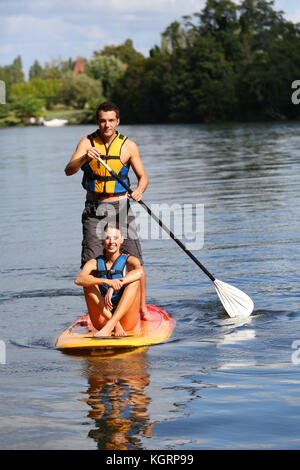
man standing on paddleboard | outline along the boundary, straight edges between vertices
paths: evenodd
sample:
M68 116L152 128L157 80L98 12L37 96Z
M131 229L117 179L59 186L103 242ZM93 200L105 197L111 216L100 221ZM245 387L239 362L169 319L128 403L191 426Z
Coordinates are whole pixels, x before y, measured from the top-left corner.
M136 229L134 215L130 207L129 197L137 202L142 199L142 195L148 185L148 178L142 163L138 147L133 141L122 135L116 130L120 122L120 115L118 107L110 102L102 102L96 110L96 122L99 128L94 132L80 140L75 151L65 169L66 176L76 174L80 168L83 172L82 184L86 192L85 208L82 214L83 238L82 245L81 268L88 260L96 258L103 254L104 225L110 221L119 223L124 234L123 251L139 259L143 266L142 252ZM113 178L104 166L99 162L98 157L102 158L129 187L128 171L131 166L138 180L138 184L134 191L129 195L121 184ZM144 268L141 279L141 312L142 318L147 319L146 296L146 284Z

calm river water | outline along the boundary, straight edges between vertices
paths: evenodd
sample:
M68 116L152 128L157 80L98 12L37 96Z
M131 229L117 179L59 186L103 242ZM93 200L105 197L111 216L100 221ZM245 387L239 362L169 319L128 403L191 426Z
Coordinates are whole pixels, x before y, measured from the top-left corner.
M300 445L300 356L299 231L300 196L299 173L300 128L298 123L219 125L121 126L119 130L137 142L151 182L143 200L153 208L163 203L168 207L186 208L188 230L184 237L192 239L193 223L198 234L202 233L201 214L204 215L204 243L194 244L194 253L214 276L247 292L255 302L255 310L249 319L242 321L229 318L222 308L212 283L172 240L143 237L142 244L147 280L147 301L163 307L176 319L177 325L170 340L158 346L111 356L78 357L67 355L55 349L54 343L58 333L86 311L81 289L72 282L79 271L81 244L81 216L84 198L80 173L66 178L63 170L81 137L94 130L94 126L55 128L13 128L0 130L1 148L0 172L1 314L0 412L1 420L0 449L131 449L182 450L205 449L298 449ZM140 218L146 224L150 220L146 214Z

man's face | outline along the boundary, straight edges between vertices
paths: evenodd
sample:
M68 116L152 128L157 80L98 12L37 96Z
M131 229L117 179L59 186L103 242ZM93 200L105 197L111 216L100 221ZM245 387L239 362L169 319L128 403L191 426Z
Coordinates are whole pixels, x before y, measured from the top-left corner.
M116 111L100 111L99 115L98 116L98 123L100 131L102 137L107 140L114 136L116 132L116 129L120 122L116 115Z

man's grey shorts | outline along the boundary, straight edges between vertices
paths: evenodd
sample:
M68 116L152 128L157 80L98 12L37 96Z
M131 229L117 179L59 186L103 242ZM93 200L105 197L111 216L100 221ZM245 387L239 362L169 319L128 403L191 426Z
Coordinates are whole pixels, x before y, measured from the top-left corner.
M82 244L81 267L88 261L97 257L103 254L103 248L102 241L104 238L104 227L108 222L119 223L124 241L122 245L122 251L138 258L143 265L142 253L140 244L137 233L135 221L135 217L130 206L130 202L128 198L124 198L114 202L90 201L86 199L85 208L82 214L83 239Z

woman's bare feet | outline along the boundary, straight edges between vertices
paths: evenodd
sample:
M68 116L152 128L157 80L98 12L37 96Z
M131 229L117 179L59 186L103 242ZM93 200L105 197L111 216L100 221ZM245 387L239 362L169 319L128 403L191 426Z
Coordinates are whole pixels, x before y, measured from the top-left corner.
M105 325L105 326L98 331L98 332L93 335L95 337L102 337L111 336L112 330L109 326Z
M106 325L92 336L97 337L101 337L112 336L112 331L111 327L106 324ZM115 335L116 336L126 336L126 332L125 331L122 327L120 323L121 322L118 322L114 329Z
M115 334L115 336L126 336L126 332L125 331L121 325L119 321L114 330Z

